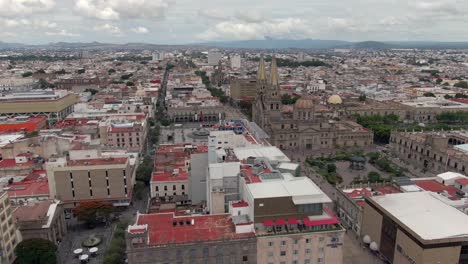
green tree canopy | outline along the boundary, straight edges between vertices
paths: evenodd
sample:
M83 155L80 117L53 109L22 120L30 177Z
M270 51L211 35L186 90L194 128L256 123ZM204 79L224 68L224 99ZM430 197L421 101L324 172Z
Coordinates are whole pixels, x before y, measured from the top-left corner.
M83 202L78 206L74 209L74 213L79 220L84 222L90 226L92 226L100 221L103 221L107 219L113 211L113 205L110 203L98 201L91 201L87 202Z
M422 95L425 97L436 97L434 93L431 92L427 92Z
M28 72L24 72L22 75L23 78L30 77L34 74L33 73L29 71Z
M22 264L56 264L57 260L56 253L57 249L56 245L52 242L48 240L35 238L36 239L28 239L21 242L16 246L15 250L15 254L17 258L15 263Z

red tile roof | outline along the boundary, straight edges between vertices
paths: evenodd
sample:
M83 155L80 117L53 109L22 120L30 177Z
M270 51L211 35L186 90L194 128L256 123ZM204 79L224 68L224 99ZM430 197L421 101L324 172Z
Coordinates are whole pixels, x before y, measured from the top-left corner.
M161 245L175 243L188 243L202 241L212 241L228 239L240 239L255 236L255 233L236 234L234 224L230 219L230 215L226 214L218 215L212 215L175 217L173 213L161 213L157 214L147 214L139 215L137 219L137 225L148 225L149 241L149 245ZM187 225L187 221L191 222L193 218L194 222L194 225ZM177 224L174 226L173 222L174 220ZM182 221L183 225L178 224Z
M184 171L179 171L179 173L173 175L173 173L172 172L158 173L160 174L155 173L152 175L151 182L165 182L184 181L188 181L189 177L188 178L188 173Z
M49 187L47 179L45 170L37 170L32 172L25 178L20 182L13 183L8 185L7 191L10 197L33 196L49 196Z
M15 159L14 158L12 159L4 159L0 161L0 168L4 168L21 167L29 167L33 166L34 162L31 160L27 161L23 163L17 163Z
M449 195L455 195L457 190L455 187L451 186L447 186L442 184L435 180L415 180L414 183L421 188L427 191L436 192L440 192L447 191Z
M42 220L47 219L47 213L49 209L50 206L53 202L49 200L45 200L33 205L27 205L18 207L13 213L13 216L20 221L27 221Z
M235 208L248 207L248 203L245 201L240 201L236 203L234 203L231 205Z

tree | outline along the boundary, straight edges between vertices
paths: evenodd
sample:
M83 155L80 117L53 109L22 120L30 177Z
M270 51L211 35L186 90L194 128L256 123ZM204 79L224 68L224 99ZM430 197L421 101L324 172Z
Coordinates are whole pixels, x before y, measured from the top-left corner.
M145 187L145 183L141 181L136 181L136 183L134 189L135 198L138 200L142 200L143 198L143 194Z
M440 84L444 81L440 78L439 78L436 80L436 84Z
M463 88L468 88L468 82L466 81L460 81L458 82L453 85L454 87Z
M22 74L23 79L24 78L30 77L34 74L33 73L29 71Z
M301 97L297 96L293 97L288 94L284 94L281 98L281 100L282 104L287 105L291 105L296 103L296 101Z
M86 71L84 68L82 69L78 69L77 72L79 74L84 74Z
M90 201L88 202L83 202L78 206L74 209L74 213L79 221L85 222L88 226L92 227L100 221L106 221L110 215L113 211L113 205L109 203L105 202L95 201Z
M108 72L109 76L110 75L116 72L116 70L114 69L109 69Z
M56 245L52 242L44 239L35 238L33 239L28 239L21 242L16 246L15 250L15 254L17 258L15 263L22 264L56 264L57 260L56 253L57 249Z
M161 120L161 125L164 126L169 126L170 124L170 120L166 118L165 118Z
M359 97L359 101L366 101L366 97L367 98L365 94L361 94Z
M372 183L381 181L381 177L379 173L374 171L372 171L368 173L367 178L368 176L368 181L372 182L374 182Z
M62 69L58 71L55 71L55 74L59 75L63 75L67 73L64 69Z
M134 86L134 82L130 81L127 81L126 84L126 86Z
M425 97L436 97L434 93L431 92L427 92L422 95Z
M454 97L452 96L447 94L445 95L444 96L445 99L450 99Z
M139 181L141 181L148 185L149 185L150 180L152 175L153 169L153 162L151 158L147 157L146 157L143 162L139 165L137 170L136 173L136 179Z
M327 172L330 173L335 173L337 168L335 164L331 163L328 163L327 166Z
M36 73L41 74L45 74L46 73L44 69L40 69L36 71Z

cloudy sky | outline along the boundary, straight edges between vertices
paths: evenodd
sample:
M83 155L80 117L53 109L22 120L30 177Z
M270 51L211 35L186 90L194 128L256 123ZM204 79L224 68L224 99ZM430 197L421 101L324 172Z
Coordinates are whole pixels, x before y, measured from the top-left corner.
M0 41L29 43L34 44L60 41L81 42L95 41L119 43L134 42L145 42L163 44L180 44L207 41L262 39L266 37L300 39L308 38L323 39L335 39L356 41L369 40L417 40L468 41L468 0L265 0L0 0Z

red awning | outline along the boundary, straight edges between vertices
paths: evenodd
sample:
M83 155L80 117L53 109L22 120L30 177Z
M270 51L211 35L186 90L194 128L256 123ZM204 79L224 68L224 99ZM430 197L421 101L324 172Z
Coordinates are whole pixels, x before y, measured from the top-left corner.
M317 220L316 221L312 221L307 218L305 218L304 217L303 222L306 227L318 226L323 225L327 225L338 224L339 222L334 216L333 218Z
M287 222L283 219L278 219L276 220L275 221L276 225L285 225L286 223Z
M298 224L298 222L299 224L298 219L294 218L289 218L288 220L288 224L293 225L294 224Z
M265 225L263 226L269 227L273 226L273 221L271 220L264 220L263 224Z

